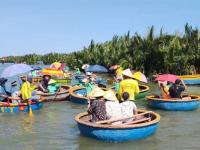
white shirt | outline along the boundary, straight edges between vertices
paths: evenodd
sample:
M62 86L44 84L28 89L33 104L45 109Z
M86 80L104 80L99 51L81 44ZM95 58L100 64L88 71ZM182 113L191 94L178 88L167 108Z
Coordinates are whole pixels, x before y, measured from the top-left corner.
M121 113L123 117L130 117L134 115L133 113L134 109L136 112L137 108L134 102L132 101L128 101L130 100L126 101L125 101L121 103L120 104L121 109Z
M118 101L106 101L105 106L106 104L106 113L109 118L110 116L110 119L114 119L121 118L121 110L120 105Z

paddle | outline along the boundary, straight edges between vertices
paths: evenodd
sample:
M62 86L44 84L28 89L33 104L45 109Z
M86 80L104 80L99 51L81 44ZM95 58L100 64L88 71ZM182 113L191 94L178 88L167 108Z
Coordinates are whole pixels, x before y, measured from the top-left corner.
M111 122L122 121L128 119L130 119L134 117L140 116L151 113L153 111L148 111L143 113L142 113L135 115L134 115L130 117L126 117L115 119L106 120L95 122L98 124L113 123Z
M32 117L33 115L31 104L31 100L28 100L29 112L29 116Z
M57 91L56 90L55 96L52 100L51 102L53 102L56 98L60 91L61 87L61 85Z
M121 124L115 124L108 126L110 127L117 126L126 125L130 125L142 122L146 121L150 121L152 119L150 118L142 118L142 119L131 121L133 122L129 122Z

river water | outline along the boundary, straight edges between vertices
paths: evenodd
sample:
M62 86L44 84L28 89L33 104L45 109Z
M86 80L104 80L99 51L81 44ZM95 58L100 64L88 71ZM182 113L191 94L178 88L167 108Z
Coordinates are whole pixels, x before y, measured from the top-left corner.
M14 149L17 150L72 150L117 150L127 149L140 150L189 150L200 150L200 109L195 111L185 112L173 112L153 110L161 115L161 119L159 127L155 135L148 138L142 140L122 143L107 143L88 138L80 135L78 129L74 120L75 115L86 110L86 106L77 105L67 101L66 102L46 103L42 109L33 112L34 116L30 118L27 113L0 113L0 149L5 150L10 150ZM200 87L196 86L190 86L187 93L199 94ZM146 102L143 98L143 100L137 100L136 103L139 108L144 108L150 110L152 110L146 106ZM153 83L148 84L151 88L150 93L158 93L157 85ZM0 65L0 72L8 65Z

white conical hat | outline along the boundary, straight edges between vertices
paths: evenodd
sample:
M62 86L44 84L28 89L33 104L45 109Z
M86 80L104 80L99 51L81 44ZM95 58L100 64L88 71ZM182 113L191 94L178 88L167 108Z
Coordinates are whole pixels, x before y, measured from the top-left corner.
M113 91L111 90L107 90L109 91L106 91L103 97L108 100L115 101L117 101L118 100Z
M95 97L93 98L98 97L104 96L105 92L100 88L99 87L95 87L88 95L90 97Z
M127 76L133 78L133 75L130 69L129 68L127 69L122 71L122 75Z

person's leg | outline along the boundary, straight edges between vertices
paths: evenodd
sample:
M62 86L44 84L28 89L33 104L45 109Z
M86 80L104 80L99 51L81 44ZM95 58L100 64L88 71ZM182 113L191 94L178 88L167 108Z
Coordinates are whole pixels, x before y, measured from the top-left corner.
M40 98L40 96L36 95L34 96L33 96L29 99L32 101L38 102Z

